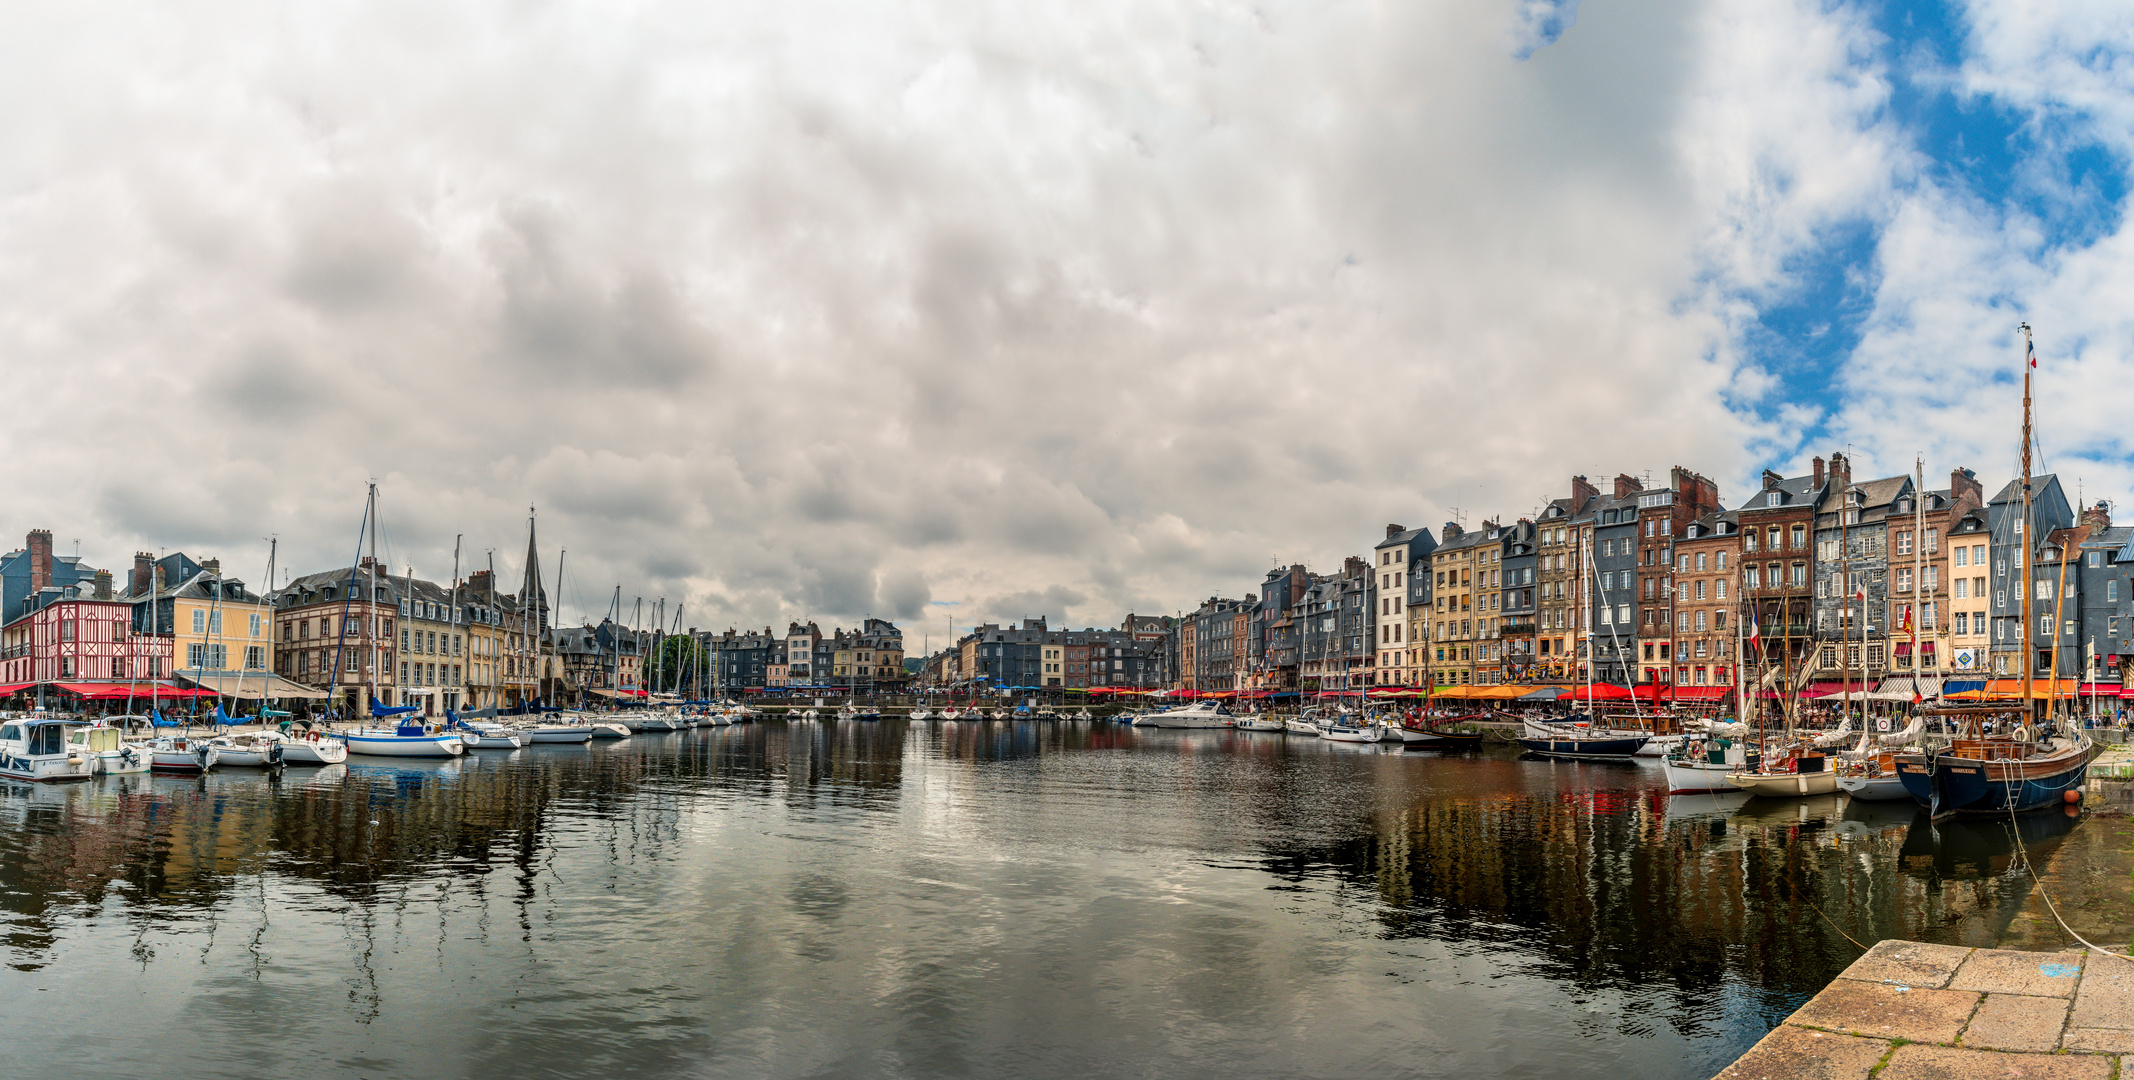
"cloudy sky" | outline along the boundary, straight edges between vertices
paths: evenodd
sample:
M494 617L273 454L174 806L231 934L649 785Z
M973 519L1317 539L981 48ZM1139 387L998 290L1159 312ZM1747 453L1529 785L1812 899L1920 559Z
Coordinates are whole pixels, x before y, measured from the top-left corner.
M546 569L566 547L565 614L604 607L610 592L687 601L686 624L717 627L891 616L919 634L1024 614L1095 625L1249 591L1277 561L1329 566L1403 525L1526 515L1582 474L1707 472L1731 505L1756 474L1850 446L1862 471L2009 474L2017 453L2019 320L2038 327L2044 460L2095 499L2134 492L2124 425L2134 250L2124 211L2134 136L2134 7L2103 1L1890 5L1784 0L1448 0L1444 2L592 3L10 4L0 26L0 346L14 401L5 422L8 535L46 526L96 565L121 566L136 548L218 555L257 582L275 534L285 570L346 565L368 479L379 481L388 559L443 580L462 533L465 565L520 571L527 506L538 505Z

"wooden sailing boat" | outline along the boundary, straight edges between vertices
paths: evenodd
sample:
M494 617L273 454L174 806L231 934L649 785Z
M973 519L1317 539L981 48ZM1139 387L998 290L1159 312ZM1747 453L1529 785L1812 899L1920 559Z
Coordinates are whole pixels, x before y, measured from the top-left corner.
M2078 726L2062 731L2054 722L2050 699L2041 725L2034 683L2036 662L2031 642L2035 581L2033 569L2036 531L2031 517L2033 348L2028 323L2022 325L2025 341L2021 508L2019 663L2022 669L2022 704L2015 709L1999 705L1944 708L1933 712L1956 721L1957 733L1947 746L1899 758L1898 768L1908 793L1935 818L1956 814L2007 814L2064 804L2067 791L2080 791L2093 748L2090 737ZM2013 720L2012 726L1988 726L1994 719ZM2064 574L2067 552L2059 552Z

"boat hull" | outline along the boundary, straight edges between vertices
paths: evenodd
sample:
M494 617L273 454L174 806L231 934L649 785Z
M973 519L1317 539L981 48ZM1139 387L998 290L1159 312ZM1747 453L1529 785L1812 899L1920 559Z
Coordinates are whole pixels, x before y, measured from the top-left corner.
M1853 800L1867 802L1878 802L1908 800L1913 797L1900 776L1840 775L1838 787Z
M282 762L287 765L304 766L320 766L345 762L349 752L346 745L337 739L322 738L315 741L307 739L292 739L285 742L282 748Z
M59 782L91 779L95 771L95 762L91 758L60 755L17 756L10 753L0 753L0 779L35 782Z
M1838 790L1836 773L1827 771L1796 773L1727 773L1725 779L1729 784L1754 796L1769 798L1793 798L1834 794Z
M401 736L389 733L377 734L356 732L342 736L351 754L380 757L440 758L459 756L465 752L464 741L456 735Z
M1528 752L1554 758L1581 760L1628 760L1634 757L1647 741L1645 736L1630 738L1555 738L1545 739L1523 738L1517 740L1518 744Z
M1682 761L1670 758L1664 762L1663 769L1668 782L1670 794L1685 794L1715 792L1729 792L1737 790L1736 786L1728 782L1728 774L1736 769L1735 765L1702 761Z
M593 735L588 727L573 725L552 725L533 729L528 736L530 742L537 744L573 744L589 742Z

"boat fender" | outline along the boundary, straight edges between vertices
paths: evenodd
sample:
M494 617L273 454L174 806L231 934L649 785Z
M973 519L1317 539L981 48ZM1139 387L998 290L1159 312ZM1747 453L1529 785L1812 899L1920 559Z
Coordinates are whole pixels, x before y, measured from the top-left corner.
M2077 805L2082 801L2082 794L2079 790L2069 789L2063 792L2063 801L2070 806Z

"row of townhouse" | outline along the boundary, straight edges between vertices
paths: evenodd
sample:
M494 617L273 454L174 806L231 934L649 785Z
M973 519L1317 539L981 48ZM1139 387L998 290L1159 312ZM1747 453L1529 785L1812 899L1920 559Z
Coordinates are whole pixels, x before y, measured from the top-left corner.
M1106 687L1156 688L1176 685L1181 665L1189 662L1227 665L1232 642L1210 622L1208 635L1179 636L1180 620L1129 615L1119 628L1053 629L1045 617L1024 618L1019 625L982 624L920 664L920 684L931 689L1007 690L1086 689Z
M2103 501L2076 512L2054 475L2033 478L2026 518L2020 480L1989 496L1971 469L1953 469L1945 487L1926 487L1918 474L1858 478L1842 453L1814 459L1806 476L1764 473L1756 490L1728 509L1715 481L1677 466L1660 487L1621 473L1604 489L1580 475L1529 518L1428 530L1389 525L1368 559L1350 557L1337 572L1317 575L1301 564L1274 569L1242 600L1209 599L1174 627L1175 686L1198 690L1309 690L1354 687L1601 682L1729 686L1738 678L1820 692L1898 675L1930 692L1941 680L2020 675L2022 671L2123 682L2134 642L2134 530L2113 527ZM2034 609L2026 659L2018 626L2026 589Z
M553 627L531 532L523 578L508 590L488 568L446 585L365 558L352 565L294 575L262 595L215 560L138 552L126 581L55 549L50 530L32 530L23 547L0 557L0 670L9 690L56 683L80 693L115 684L141 685L173 679L243 697L311 698L347 716L363 713L368 695L387 705L417 704L429 713L546 701L574 703L636 695L650 683L665 689L742 690L830 681L870 689L904 682L901 634L893 624L879 619L825 636L811 624L796 624L785 637L688 632L693 649L661 649L661 635L604 619L596 625ZM656 671L646 663L656 652L670 659Z

